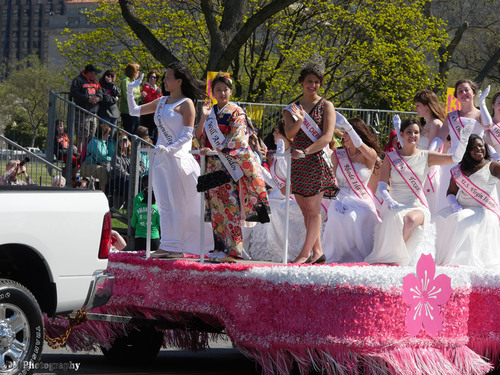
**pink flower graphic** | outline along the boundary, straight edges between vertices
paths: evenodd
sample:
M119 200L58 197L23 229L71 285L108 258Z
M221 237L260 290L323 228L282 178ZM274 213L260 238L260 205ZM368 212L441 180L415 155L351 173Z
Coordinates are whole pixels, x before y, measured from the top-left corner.
M451 278L443 274L441 274L435 277L435 262L431 255L422 255L417 263L416 274L409 274L403 278L403 300L411 306L405 318L405 323L410 336L416 336L422 327L433 337L442 329L442 318L439 306L445 304L449 299L452 293L451 282Z

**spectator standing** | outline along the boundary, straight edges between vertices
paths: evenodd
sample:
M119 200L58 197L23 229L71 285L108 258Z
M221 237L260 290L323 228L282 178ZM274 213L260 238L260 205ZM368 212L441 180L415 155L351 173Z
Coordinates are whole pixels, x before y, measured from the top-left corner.
M103 94L102 89L96 78L101 71L91 64L88 64L82 72L77 77L73 79L70 90L70 96L77 105L94 114L98 113L99 104L103 99ZM77 138L77 148L79 153L81 153L83 144L87 144L90 139L94 136L96 127L95 118L81 110L75 110L75 127Z
M133 203L133 211L131 221L131 225L135 230L134 251L146 250L147 232L147 218L148 196L148 175L144 175L142 178L142 185L144 190L135 196ZM159 249L160 245L160 217L154 193L152 191L151 212L151 251L155 251Z
M62 160L66 164L67 160L69 152L69 144L70 146L69 138L65 131L64 125L64 121L60 120L56 120L56 131L54 145L54 154L57 160ZM74 178L78 170L78 156L77 146L73 146L72 163L72 173ZM66 165L64 167L63 173L65 175Z
M123 129L129 133L134 134L137 128L140 124L140 117L131 116L129 112L129 106L127 102L127 87L131 82L136 80L139 76L140 68L139 64L135 63L129 63L126 67L120 83L121 92L125 93L120 96L119 103L119 109L121 114ZM141 97L141 89L139 85L133 87L133 99L136 104L139 104Z
M151 102L163 96L162 93L161 87L157 84L159 79L159 74L156 70L152 70L147 74L147 79L142 88L141 96L143 97L143 103L146 104ZM140 121L141 125L147 127L149 136L156 139L155 133L156 129L156 126L154 122L154 114L149 114L145 115L142 115Z
M103 123L100 123L98 128L97 135L91 139L87 147L86 157L81 169L81 175L84 177L93 177L99 179L99 185L101 190L104 191L109 178L109 174L111 158L108 154L107 140L110 132L109 126Z
M120 111L118 105L120 93L120 89L115 85L116 77L116 73L112 70L107 70L103 75L100 80L100 84L102 88L103 92L103 99L99 106L98 115L103 119L107 121L116 126L117 125L117 121L120 116Z

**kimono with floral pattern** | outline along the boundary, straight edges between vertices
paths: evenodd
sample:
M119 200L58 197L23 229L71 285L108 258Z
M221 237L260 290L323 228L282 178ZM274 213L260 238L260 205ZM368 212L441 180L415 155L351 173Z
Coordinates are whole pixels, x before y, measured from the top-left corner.
M225 137L222 152L232 157L241 168L243 175L236 183L231 177L230 182L212 189L208 190L208 210L212 224L215 243L215 249L240 258L243 251L243 242L241 225L244 220L248 222L269 222L269 215L270 211L267 193L263 176L260 167L258 159L249 147L249 132L244 111L234 103L230 102L220 110L215 104L214 108L219 128ZM218 156L207 156L206 173L222 170L229 174ZM211 148L209 141L204 131L202 143Z

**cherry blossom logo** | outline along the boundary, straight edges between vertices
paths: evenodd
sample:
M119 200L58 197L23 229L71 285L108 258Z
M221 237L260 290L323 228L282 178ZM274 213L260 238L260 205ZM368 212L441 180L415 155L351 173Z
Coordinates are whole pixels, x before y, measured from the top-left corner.
M416 336L422 328L433 337L442 329L443 320L439 306L445 304L449 299L452 293L451 282L451 278L443 274L441 274L435 277L435 262L431 255L422 255L417 263L416 274L409 274L403 278L403 300L411 306L406 316L405 323L410 336Z
M255 309L255 304L251 297L249 293L246 293L242 294L238 294L237 301L235 305L236 308L241 312L241 316L245 316Z

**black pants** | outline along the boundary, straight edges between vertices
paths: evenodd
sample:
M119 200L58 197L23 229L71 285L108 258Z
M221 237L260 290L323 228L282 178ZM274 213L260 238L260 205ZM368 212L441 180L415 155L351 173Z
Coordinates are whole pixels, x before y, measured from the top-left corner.
M141 238L135 237L134 246L134 251L138 251L145 250L146 248L146 238ZM151 251L155 251L159 249L160 245L160 239L151 239Z

